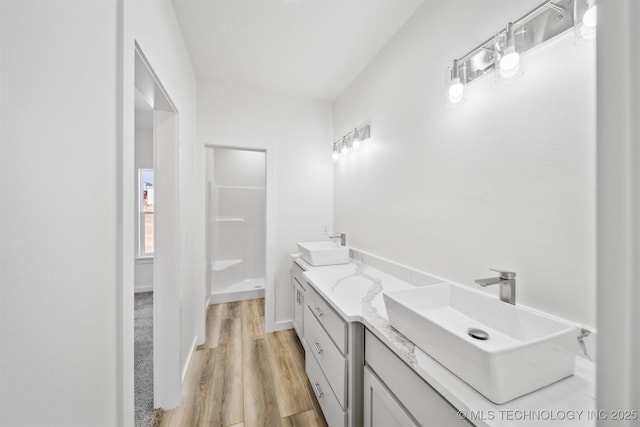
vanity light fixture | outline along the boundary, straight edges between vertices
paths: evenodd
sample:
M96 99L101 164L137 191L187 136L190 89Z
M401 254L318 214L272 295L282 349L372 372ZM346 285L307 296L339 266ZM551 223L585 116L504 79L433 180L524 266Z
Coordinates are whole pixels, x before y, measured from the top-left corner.
M595 0L575 0L574 5L574 32L577 45L590 42L595 40L597 32L597 6Z
M340 157L340 152L345 158L351 150L356 151L362 146L362 142L370 138L370 125L367 124L359 128L356 128L333 143L332 160L336 163Z
M447 69L446 88L447 102L452 105L464 103L466 90L468 84L490 72L495 70L497 81L506 81L523 75L523 54L565 32L573 27L576 35L576 44L580 41L594 39L596 35L597 17L596 0L547 0L523 16L507 24L505 28L460 57L453 60L452 66Z

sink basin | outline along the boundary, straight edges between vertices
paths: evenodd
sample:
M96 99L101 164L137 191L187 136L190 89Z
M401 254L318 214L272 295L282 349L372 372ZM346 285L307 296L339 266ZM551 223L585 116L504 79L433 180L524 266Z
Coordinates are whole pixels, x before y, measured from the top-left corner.
M382 293L391 325L440 363L492 402L501 404L546 386L573 374L575 361L576 332L575 327L512 305L480 292L451 284L439 284Z
M302 258L313 266L323 266L330 265L345 264L349 262L349 248L332 241L322 241L320 242L308 242L298 243L298 248Z

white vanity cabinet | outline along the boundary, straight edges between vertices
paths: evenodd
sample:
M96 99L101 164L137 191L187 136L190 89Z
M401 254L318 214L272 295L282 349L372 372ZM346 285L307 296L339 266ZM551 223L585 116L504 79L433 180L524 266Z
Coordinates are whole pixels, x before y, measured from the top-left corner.
M471 423L457 416L457 410L428 384L423 380L384 344L368 330L365 331L365 339L364 406L364 427L411 426L437 427L444 426L461 426L468 427Z
M305 348L305 370L326 420L331 427L452 426L468 427L473 424L463 416L469 414L520 409L517 402L498 406L484 398L421 350L414 346L389 324L384 298L396 291L410 291L418 286L436 289L441 280L414 272L383 260L375 261L399 273L395 276L368 265L353 262L345 265L313 267L296 258L297 265L293 265L295 314L294 323ZM536 396L521 398L536 409L563 411L567 389L572 391L571 401L579 402L580 410L593 410L593 365L589 364L577 369L573 377L536 392ZM477 418L481 425L504 425L499 419ZM514 420L513 425L525 425L527 420ZM410 277L414 284L403 280L397 276ZM302 289L302 297L294 289ZM464 412L458 416L458 408Z
M306 348L304 340L304 303L306 290L304 284L306 283L303 276L304 268L294 261L293 263L292 272L293 306L293 325L298 337L302 343L304 348Z
M316 290L306 281L304 317L304 337L307 348L305 359L306 372L327 421L331 427L362 426L362 394L361 390L363 366L364 345L363 326L357 322L346 322Z

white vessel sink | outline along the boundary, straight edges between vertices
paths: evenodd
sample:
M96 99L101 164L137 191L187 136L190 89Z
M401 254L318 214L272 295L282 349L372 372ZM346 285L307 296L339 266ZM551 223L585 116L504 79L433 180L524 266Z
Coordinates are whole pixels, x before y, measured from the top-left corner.
M349 248L332 241L322 241L320 242L308 242L298 243L298 248L302 258L313 266L323 266L330 265L345 264L349 262Z
M384 300L391 325L452 372L494 403L501 404L574 374L576 332L574 327L526 310L464 287L450 284L438 284L403 290L384 292ZM488 339L482 340L469 336L468 328L476 328L488 333Z

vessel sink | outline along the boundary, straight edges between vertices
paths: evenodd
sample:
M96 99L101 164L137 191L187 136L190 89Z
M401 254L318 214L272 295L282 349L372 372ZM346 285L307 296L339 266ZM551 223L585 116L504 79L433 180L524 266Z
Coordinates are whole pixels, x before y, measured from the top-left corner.
M383 297L391 326L407 337L428 354L492 402L501 404L546 386L573 374L575 361L576 332L575 327L517 306L506 303L484 293L453 284L438 284L401 290L384 292Z
M321 266L343 264L347 264L349 261L349 248L332 241L322 241L320 242L308 242L298 243L298 248L302 258L313 266Z

